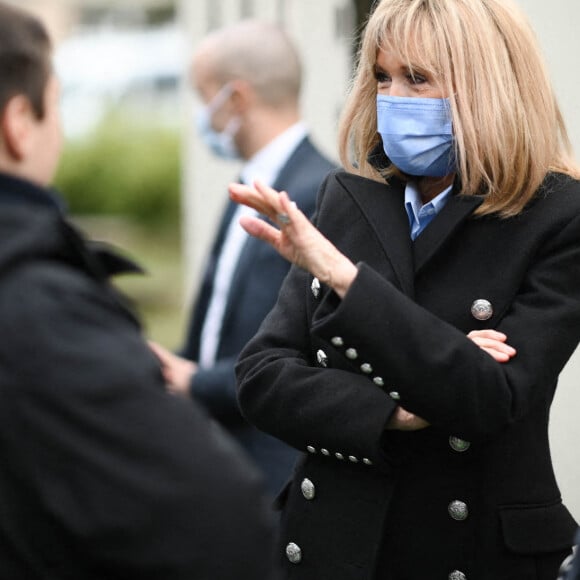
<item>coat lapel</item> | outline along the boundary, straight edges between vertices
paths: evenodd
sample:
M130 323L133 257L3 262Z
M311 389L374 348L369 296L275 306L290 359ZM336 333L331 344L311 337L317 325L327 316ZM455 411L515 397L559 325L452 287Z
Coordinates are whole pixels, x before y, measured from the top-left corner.
M350 174L340 174L338 178L344 188L348 191L379 239L384 252L394 271L403 292L411 297L415 294L413 281L414 275L412 245L410 237L408 217L404 207L404 184L395 178L390 179L389 185Z
M441 248L444 244L446 240L450 238L458 228L475 210L484 201L480 196L469 196L453 195L449 199L441 211L417 238L413 244L415 273L416 276L425 265Z

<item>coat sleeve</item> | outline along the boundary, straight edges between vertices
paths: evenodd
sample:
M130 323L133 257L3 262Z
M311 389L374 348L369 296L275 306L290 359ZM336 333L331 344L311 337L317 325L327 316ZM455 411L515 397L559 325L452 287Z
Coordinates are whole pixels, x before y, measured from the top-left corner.
M365 376L337 368L322 368L312 359L316 350L312 342L309 315L307 311L307 295L310 291L311 276L299 268L293 267L281 288L277 303L266 318L259 331L241 353L236 368L238 380L238 395L242 413L252 424L304 452L310 447L340 450L347 456L369 459L387 469L392 468L391 457L386 455L382 443L384 428L396 405L385 392L375 387ZM326 190L326 181L320 190L318 203L320 207Z
M28 521L27 542L40 567L51 565L52 570L77 568L84 578L140 578L152 580L182 580L194 578L270 578L271 525L259 476L246 464L238 450L198 406L165 393L159 366L133 323L96 283L64 267L52 265L27 270L2 287L0 308L6 340L0 345L0 418L2 425L0 448L4 464L21 487L22 494L4 485L2 490L9 495L10 515L3 510L3 526L19 527L19 519Z

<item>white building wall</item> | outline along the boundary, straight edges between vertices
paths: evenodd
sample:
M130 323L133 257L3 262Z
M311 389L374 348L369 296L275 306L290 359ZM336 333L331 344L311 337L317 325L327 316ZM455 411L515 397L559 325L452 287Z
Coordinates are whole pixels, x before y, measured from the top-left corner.
M354 21L349 0L198 0L181 0L181 9L185 18L188 39L192 48L209 29L231 22L245 16L260 16L282 22L299 45L306 69L306 82L303 103L304 114L316 140L328 154L336 158L336 121L348 84L350 73L350 51L349 36L355 28L347 23ZM193 127L194 100L188 91L187 97L189 105L184 114L185 139L184 200L184 233L187 269L187 291L191 292L196 287L203 260L221 208L225 200L227 184L236 177L239 166L214 160L197 139ZM549 4L543 0L518 0L532 21L545 55L575 150L580 153L580 100L578 96L577 58L580 53L580 35L577 30L580 19L580 3L575 0L558 0ZM555 468L565 501L575 516L580 521L580 356L580 348L564 371L553 408L550 431ZM350 31L345 34L340 30L346 24Z
M580 101L578 93L580 85L577 74L580 51L580 37L578 25L580 18L580 3L576 0L559 0L550 3L543 0L518 0L521 5L529 16L543 50L577 157L580 158ZM580 349L579 348L567 366L562 375L551 414L550 431L555 469L564 500L579 523L580 521Z

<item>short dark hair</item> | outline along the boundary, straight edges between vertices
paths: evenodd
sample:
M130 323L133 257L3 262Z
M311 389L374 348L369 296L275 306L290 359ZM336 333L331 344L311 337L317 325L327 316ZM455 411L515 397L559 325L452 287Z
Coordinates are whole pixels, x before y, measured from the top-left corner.
M0 1L0 111L3 111L10 99L18 95L23 95L28 98L38 119L44 118L44 92L52 70L50 58L51 52L51 41L48 33L42 22L29 13Z

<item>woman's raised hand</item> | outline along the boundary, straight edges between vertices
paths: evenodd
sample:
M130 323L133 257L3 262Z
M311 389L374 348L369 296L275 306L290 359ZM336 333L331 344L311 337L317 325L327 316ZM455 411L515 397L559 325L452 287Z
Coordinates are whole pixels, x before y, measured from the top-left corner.
M230 184L229 190L231 199L235 202L251 207L264 216L268 217L277 227L257 217L244 216L240 220L241 226L251 235L268 243L289 261L308 271L322 282L332 287L339 296L343 297L357 274L356 266L313 226L309 220L289 198L286 192L279 192L257 181L253 187L236 183Z

